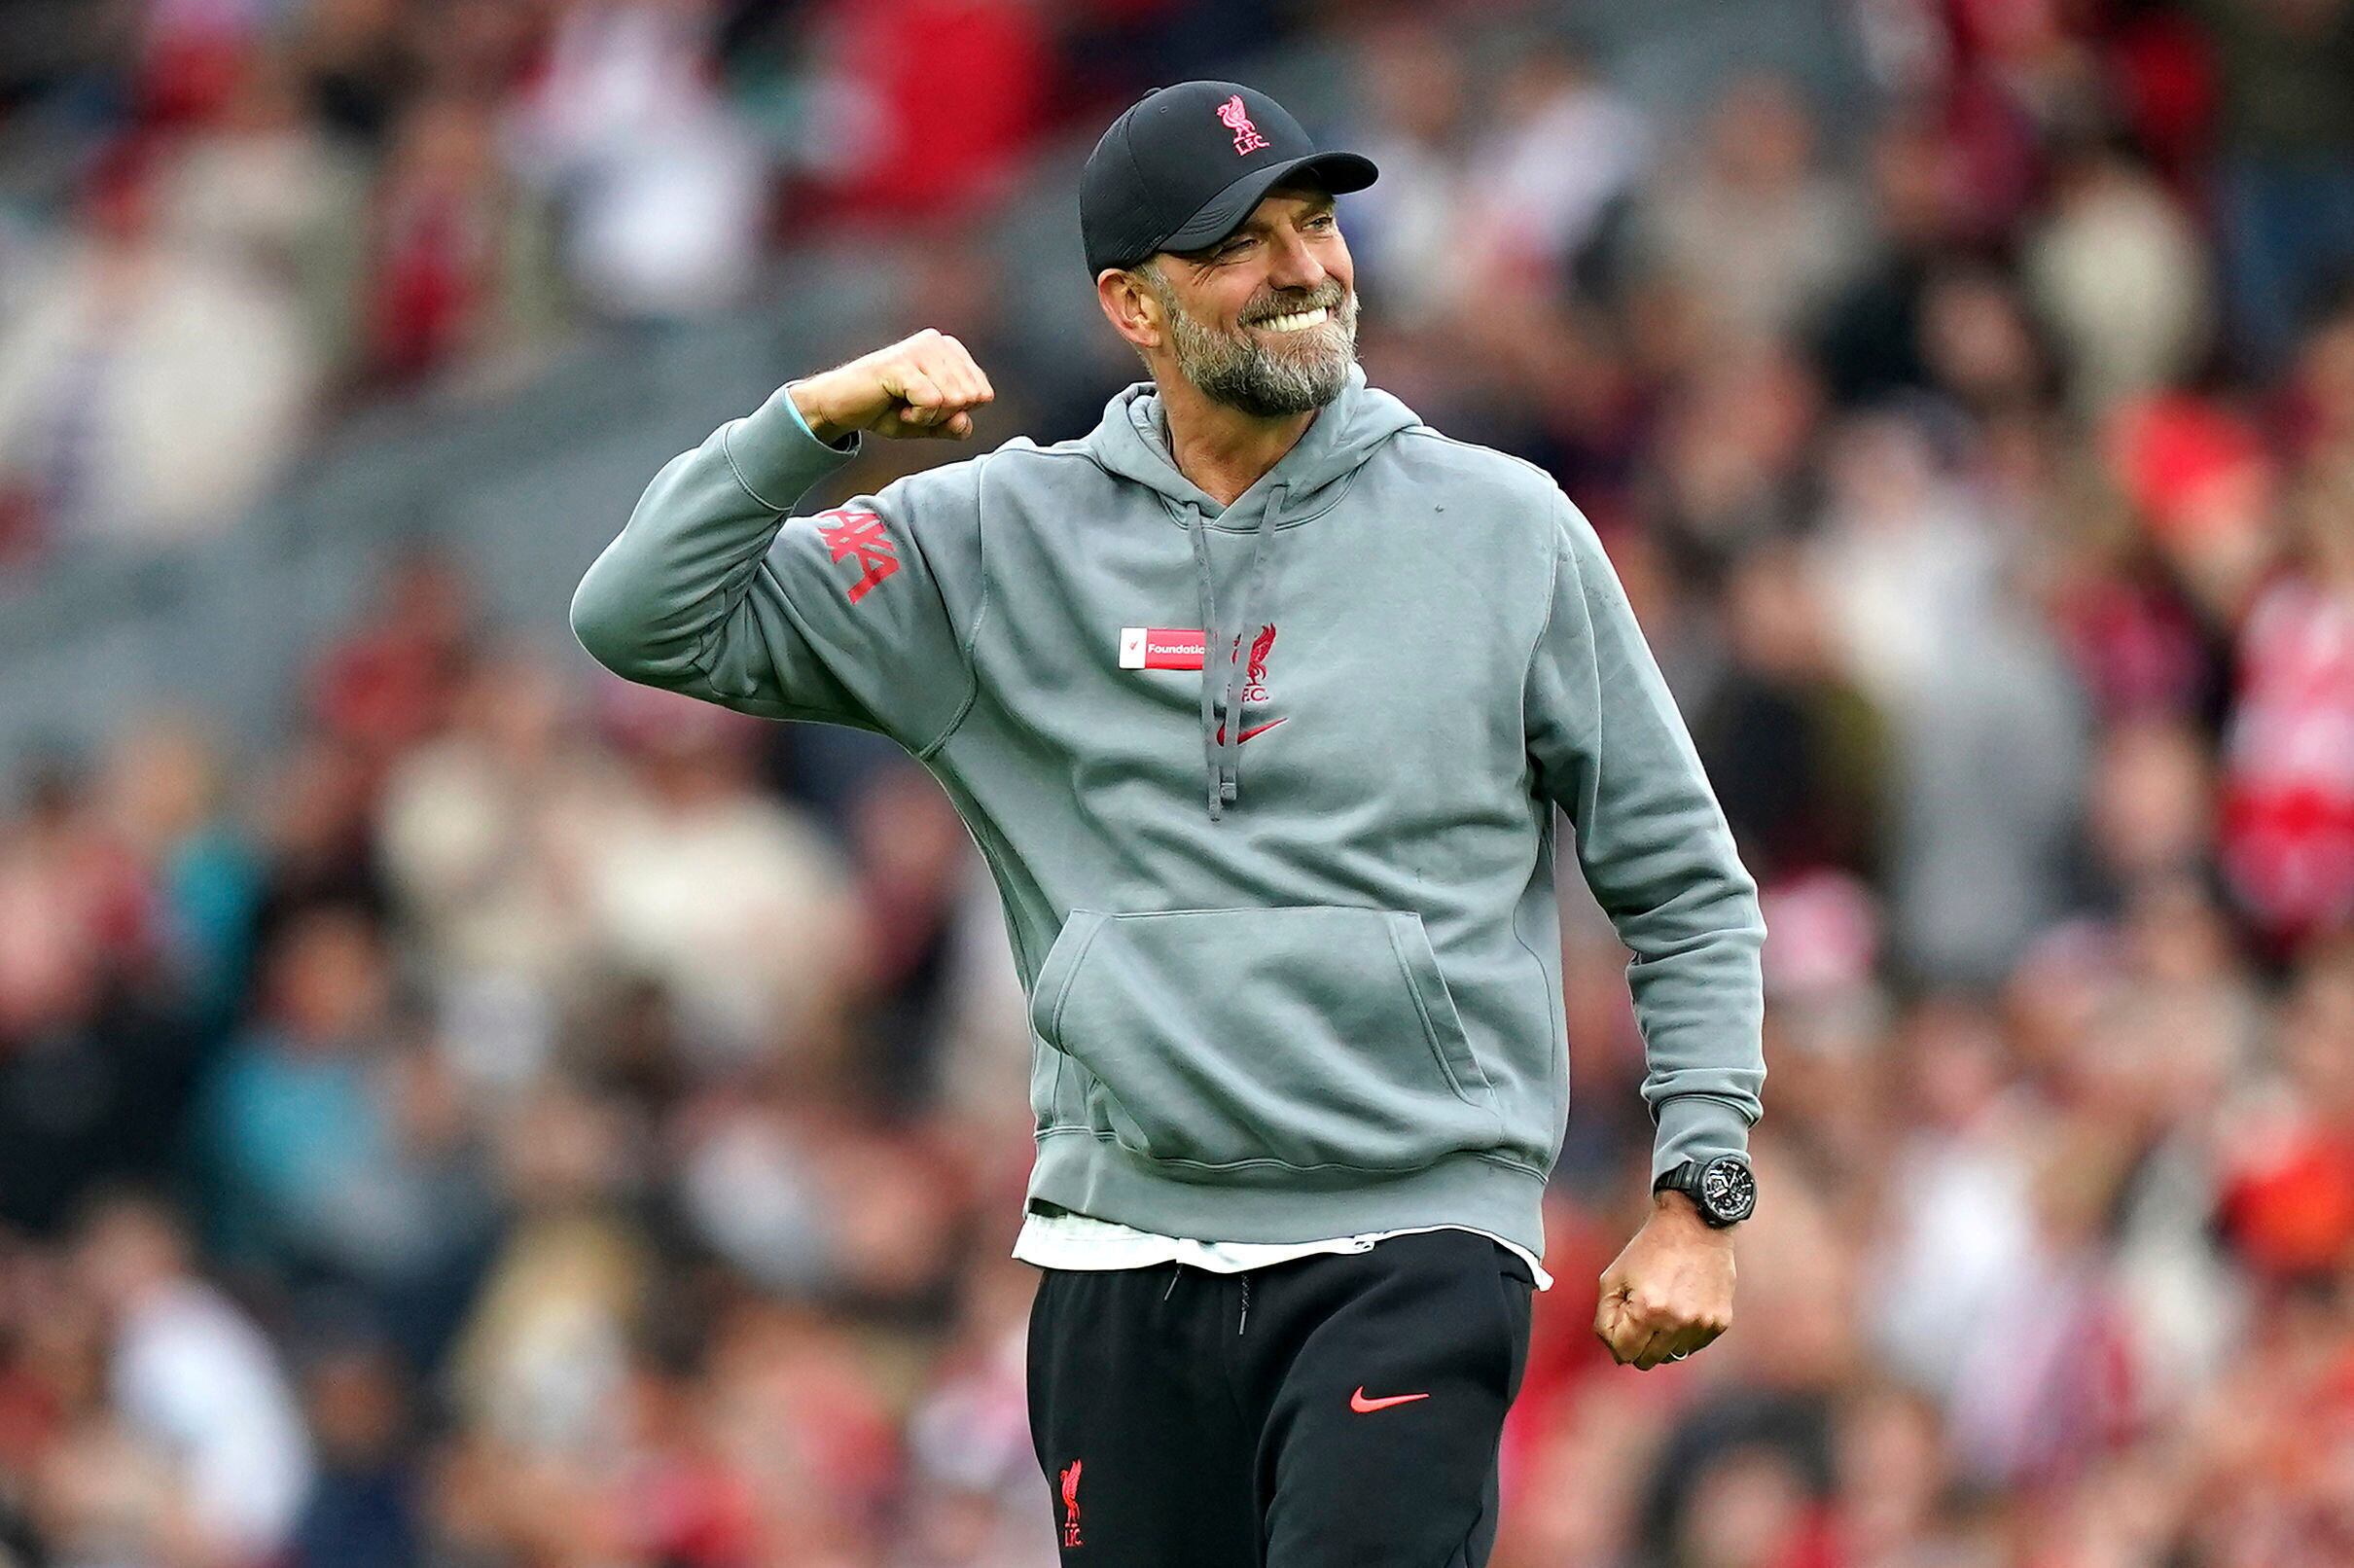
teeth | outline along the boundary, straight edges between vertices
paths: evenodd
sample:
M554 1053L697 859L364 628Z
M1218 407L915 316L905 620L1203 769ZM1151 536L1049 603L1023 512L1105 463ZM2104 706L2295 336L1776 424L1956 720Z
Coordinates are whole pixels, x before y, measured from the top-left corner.
M1328 312L1323 306L1307 310L1265 319L1261 324L1270 330L1281 332L1296 332L1322 324L1328 319Z

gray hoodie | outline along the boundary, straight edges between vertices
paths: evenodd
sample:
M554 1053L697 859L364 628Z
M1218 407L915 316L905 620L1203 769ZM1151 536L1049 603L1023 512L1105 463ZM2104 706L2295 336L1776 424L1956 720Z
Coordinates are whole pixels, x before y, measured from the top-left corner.
M1649 1058L1641 1092L1656 1121L1655 1171L1744 1149L1763 1087L1759 906L1690 740L1591 527L1541 469L1441 435L1353 369L1345 391L1265 477L1224 508L1175 468L1152 385L1129 386L1088 438L1042 447L1028 441L902 479L830 513L787 517L798 497L859 450L817 443L783 391L665 466L577 590L571 622L584 646L617 673L770 718L850 724L894 737L947 790L994 873L1030 1007L1036 1198L1160 1234L1282 1243L1439 1223L1490 1229L1542 1256L1541 1194L1565 1134L1569 1082L1554 876L1556 803L1567 812L1582 872L1635 957L1628 972Z

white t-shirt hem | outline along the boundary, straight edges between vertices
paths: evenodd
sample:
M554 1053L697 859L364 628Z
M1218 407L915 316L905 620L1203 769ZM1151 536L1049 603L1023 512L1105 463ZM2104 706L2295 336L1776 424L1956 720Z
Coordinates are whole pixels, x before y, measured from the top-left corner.
M1408 1228L1298 1243L1260 1243L1210 1241L1162 1235L1085 1215L1027 1212L1011 1257L1040 1267L1082 1270L1103 1270L1148 1267L1176 1261L1218 1273L1241 1272L1306 1256L1363 1252L1389 1237L1445 1229L1464 1229L1487 1236L1529 1264L1538 1291L1550 1290L1554 1282L1540 1262L1523 1247L1475 1227L1438 1225Z

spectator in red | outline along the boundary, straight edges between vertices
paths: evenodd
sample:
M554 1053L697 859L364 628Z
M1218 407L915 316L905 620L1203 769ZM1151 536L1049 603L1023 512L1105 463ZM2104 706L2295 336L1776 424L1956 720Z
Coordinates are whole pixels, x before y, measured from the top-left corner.
M2354 1264L2354 1064L2345 1049L2354 1036L2354 945L2344 944L2315 956L2301 972L2282 1031L2278 1078L2264 1095L2250 1097L2249 1109L2233 1130L2234 1162L2226 1173L2218 1209L2219 1227L2238 1256L2268 1279L2327 1279Z
M362 310L367 373L378 382L405 383L530 344L553 323L553 237L539 208L508 179L497 159L489 109L467 99L448 97L422 101L409 111L396 130L376 196Z
M2294 500L2292 529L2294 565L2259 594L2240 633L2240 693L2225 742L2224 865L2247 912L2272 942L2291 944L2354 923L2354 497L2325 473L2317 473Z
M1003 193L1043 123L1048 93L1049 41L1037 7L1011 0L830 0L814 27L825 62L802 147L814 183L835 211L848 217L880 220L964 216Z
M311 707L327 731L359 750L370 761L372 785L377 769L446 726L466 674L479 613L470 586L454 562L429 549L414 550L393 565L378 604L328 649L311 674Z

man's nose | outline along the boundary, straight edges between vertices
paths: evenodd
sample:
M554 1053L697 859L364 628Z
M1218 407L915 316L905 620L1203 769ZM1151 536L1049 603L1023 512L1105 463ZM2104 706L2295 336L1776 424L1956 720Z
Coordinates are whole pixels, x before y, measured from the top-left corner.
M1303 237L1296 232L1277 235L1270 249L1269 285L1282 289L1306 290L1320 287L1329 274Z

